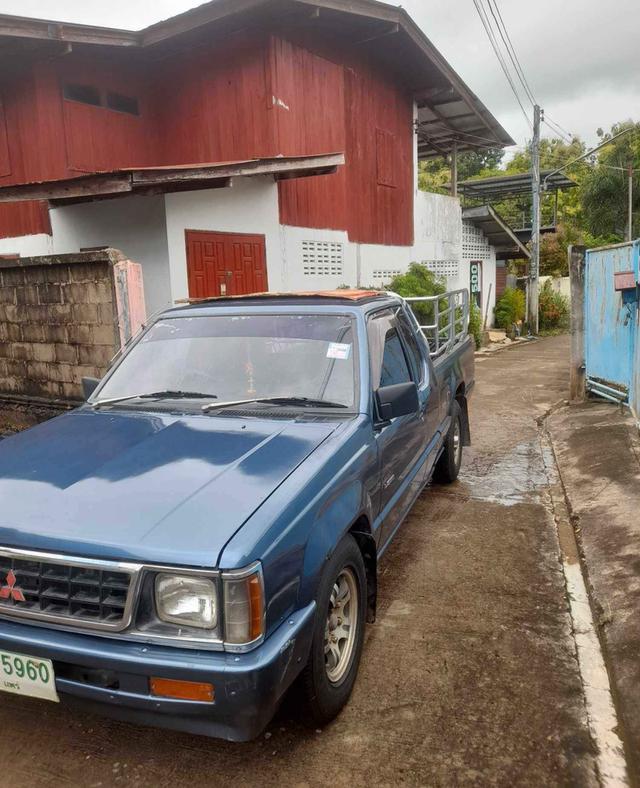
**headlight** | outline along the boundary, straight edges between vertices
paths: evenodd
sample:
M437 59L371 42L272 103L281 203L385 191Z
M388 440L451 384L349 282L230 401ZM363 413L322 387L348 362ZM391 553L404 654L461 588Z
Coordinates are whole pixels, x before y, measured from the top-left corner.
M215 629L218 621L218 609L216 588L212 579L178 575L160 574L156 577L155 588L155 595L157 615L162 621L189 627L211 630Z
M261 565L257 563L246 569L223 573L225 646L230 649L242 650L242 646L254 643L264 636L265 630L265 592Z

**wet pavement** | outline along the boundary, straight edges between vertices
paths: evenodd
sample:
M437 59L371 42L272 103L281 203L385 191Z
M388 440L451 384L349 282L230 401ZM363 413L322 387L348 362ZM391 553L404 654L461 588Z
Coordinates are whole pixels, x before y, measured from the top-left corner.
M544 444L537 420L567 394L568 338L558 337L509 349L477 360L477 387L471 405L473 447L467 451L460 481L451 487L430 487L421 497L381 564L378 623L368 627L361 669L353 698L338 720L320 732L297 721L297 701L290 697L260 740L247 744L234 744L124 724L73 713L63 707L7 696L0 697L0 761L5 786L83 785L195 786L223 784L312 786L319 785L598 785L594 747L589 733L556 532L549 497Z

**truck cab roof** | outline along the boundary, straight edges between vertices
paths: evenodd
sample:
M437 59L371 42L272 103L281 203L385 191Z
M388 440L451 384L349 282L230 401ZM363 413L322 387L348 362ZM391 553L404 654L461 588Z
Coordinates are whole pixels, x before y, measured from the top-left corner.
M242 308L247 307L267 307L282 306L286 307L299 306L307 307L312 306L378 307L387 303L397 303L397 297L385 292L373 290L356 290L344 289L327 291L275 292L260 293L237 296L228 296L203 299L187 299L183 302L177 302L175 307L166 311L172 314L179 313L207 312L222 307Z

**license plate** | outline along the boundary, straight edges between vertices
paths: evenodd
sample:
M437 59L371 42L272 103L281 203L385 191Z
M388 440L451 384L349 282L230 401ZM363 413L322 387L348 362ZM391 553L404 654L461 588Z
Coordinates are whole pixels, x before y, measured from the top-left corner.
M55 676L52 661L4 651L0 651L0 691L43 699L55 702L59 702L55 684Z

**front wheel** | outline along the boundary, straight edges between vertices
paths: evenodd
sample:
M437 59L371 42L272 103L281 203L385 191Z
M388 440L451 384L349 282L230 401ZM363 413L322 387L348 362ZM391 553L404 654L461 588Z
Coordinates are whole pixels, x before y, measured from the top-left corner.
M433 475L434 481L443 484L449 484L455 481L458 477L462 459L463 439L462 413L458 402L454 400L451 410L451 422L449 430L445 439L444 450L437 463Z
M301 686L310 715L316 724L324 725L336 717L348 700L356 680L363 644L366 615L366 573L361 551L352 536L347 536L342 541L331 558L323 574L318 592L314 635L309 660L301 675Z

